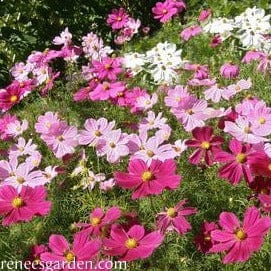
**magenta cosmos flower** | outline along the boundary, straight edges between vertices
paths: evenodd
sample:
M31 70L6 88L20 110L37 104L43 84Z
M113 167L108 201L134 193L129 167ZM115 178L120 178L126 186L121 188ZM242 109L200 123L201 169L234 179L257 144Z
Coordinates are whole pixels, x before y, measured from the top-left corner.
M178 9L177 9L172 1L166 1L164 2L157 2L155 6L155 7L152 8L152 11L155 19L159 19L160 21L160 22L164 23L168 21L175 15L178 13Z
M0 215L4 216L3 223L2 221L3 226L8 226L15 223L23 221L30 221L35 215L40 216L44 216L48 214L50 210L51 206L51 202L45 201L46 197L46 191L43 186L39 186L32 188L28 186L24 186L19 194L13 186L5 185L0 188Z
M220 69L220 74L225 78L230 79L235 78L239 75L240 71L239 67L236 65L229 63L225 63Z
M251 170L254 175L263 176L271 178L271 158L268 156L267 156L265 152L261 151L257 151L248 157L248 162Z
M111 230L110 238L102 240L105 247L105 253L112 256L120 256L122 261L131 261L139 259L144 259L149 257L157 247L159 247L163 241L163 235L158 231L154 231L150 233L146 234L143 226L137 225L132 226L127 232L119 225L114 225Z
M147 163L142 160L138 159L134 159L129 162L128 173L122 172L116 172L114 175L116 182L116 184L120 186L125 189L134 189L134 192L132 196L132 199L142 198L153 194L161 194L164 189L175 189L180 185L181 176L175 174L176 170L176 165L173 159L169 159L162 162L158 160L152 160L152 161L149 167Z
M193 37L197 36L202 33L202 28L200 26L196 25L192 26L186 28L180 33L180 37L185 41L187 41L191 39Z
M214 241L211 236L211 233L212 231L217 229L217 225L213 222L209 222L211 223L205 221L201 226L200 233L196 236L194 240L196 245L197 249L203 253L208 253L213 246L214 245Z
M94 258L97 254L100 248L100 241L96 240L89 240L88 235L82 233L78 233L74 235L74 240L72 245L70 245L63 235L51 235L49 239L49 247L52 252L46 252L42 253L40 257L43 262L49 262L64 264L64 271L72 270L68 267L70 263L73 263L74 271L84 270L88 270L87 266L87 262ZM86 266L85 265L83 269L81 264L85 262Z
M97 74L98 79L102 80L107 79L114 81L117 79L117 75L121 73L122 73L122 62L121 58L115 58L105 57L100 60L102 61L94 60L92 62L93 68L91 71L95 74Z
M95 208L91 214L90 215L89 219L89 223L77 223L77 226L81 228L86 234L95 236L99 236L104 237L104 236L107 232L112 224L118 219L119 219L121 215L121 210L117 207L112 207L106 212L105 212L100 208Z
M190 224L185 217L190 215L193 214L197 213L197 212L196 208L188 207L183 207L186 203L186 199L181 201L174 207L166 208L165 212L158 213L157 218L158 218L157 225L160 230L164 233L167 231L171 231L175 230L177 233L181 235L186 233L187 231L191 230L191 226Z
M121 9L113 9L111 13L110 15L109 13L107 20L107 24L111 26L113 30L115 30L123 28L126 24L128 22L129 16L123 8L119 8Z
M213 136L213 131L212 127L208 126L204 126L206 127L199 127L195 128L192 132L194 139L188 140L184 143L189 147L193 148L197 148L196 149L189 158L189 162L193 164L198 164L203 160L210 167L213 163L213 159L214 153L221 149L220 145L225 141L222 137L218 136Z
M202 22L208 19L212 14L212 10L210 9L205 9L207 10L202 10L199 15L198 20L200 22Z
M259 210L255 207L249 207L246 211L244 217L243 223L241 225L235 214L228 212L224 212L220 214L219 223L222 229L220 230L215 230L211 232L212 239L218 243L214 245L210 250L210 252L225 252L227 253L223 260L223 264L238 262L244 262L248 260L252 254L254 252L259 250L263 242L265 235L271 226L271 218L267 217L261 217Z
M243 144L236 139L232 139L229 144L230 153L220 150L215 153L215 161L226 164L219 169L219 177L227 179L231 184L236 185L241 181L242 177L244 177L246 181L250 183L253 179L251 171L248 164L247 157L251 152L251 146L248 144Z

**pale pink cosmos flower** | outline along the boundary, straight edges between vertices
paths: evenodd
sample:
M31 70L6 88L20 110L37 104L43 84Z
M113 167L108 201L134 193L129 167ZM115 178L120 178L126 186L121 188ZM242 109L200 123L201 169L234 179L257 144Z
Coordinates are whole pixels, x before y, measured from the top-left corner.
M16 120L13 122L8 124L7 127L6 133L10 136L12 137L16 137L20 135L25 131L27 130L28 126L28 121L26 120L24 120L21 122L17 120Z
M6 179L11 176L14 176L14 172L15 172L18 166L18 160L15 158L11 159L9 161L3 160L0 161L0 181L2 181Z
M164 233L168 231L175 231L179 234L182 235L186 233L190 230L192 229L192 228L189 222L187 221L186 216L188 216L197 213L197 209L190 207L184 207L184 206L187 202L186 198L185 200L180 201L175 207L166 208L166 210L157 214L157 225L160 230Z
M179 85L177 86L174 87L176 88L170 88L167 93L167 95L164 100L166 105L166 106L171 107L178 107L180 103L180 101L184 98L189 96L188 90L187 87Z
M201 127L205 125L205 121L208 117L208 115L206 111L207 107L208 106L206 101L204 100L200 100L196 97L192 95L187 97L182 100L179 107L172 110L173 113L177 118L183 125L185 130L187 131L191 131L196 127Z
M259 58L259 64L257 68L257 70L262 72L265 73L270 73L271 71L271 56L269 55L264 55Z
M12 158L17 158L23 156L27 156L31 155L36 151L37 147L37 145L32 143L32 139L29 139L26 143L26 140L22 137L21 136L18 140L17 144L15 144L10 148L9 153L9 157Z
M71 44L72 42L72 35L69 31L68 27L66 27L60 34L60 36L56 36L53 41L54 44L57 45L62 45L67 46Z
M46 112L45 114L38 117L38 120L36 124L35 125L35 129L37 133L44 134L48 134L50 131L51 126L56 123L58 123L59 119L58 114L56 113L50 112Z
M165 124L167 120L166 118L162 117L162 112L159 112L157 116L155 114L153 111L148 111L147 116L147 117L142 119L141 123L139 125L139 129L142 130L146 130L146 131L154 129L161 129Z
M237 83L227 86L226 90L227 94L225 95L230 98L237 94L238 93L244 91L242 90L247 90L251 88L252 84L251 80L249 77L247 80L243 79L239 80Z
M210 78L204 79L200 79L194 78L190 80L189 79L187 83L189 84L187 85L196 86L211 86L215 84L216 82L216 80L214 79L208 79Z
M251 123L251 128L252 132L256 135L262 136L266 136L270 135L271 131L271 108L266 106L265 102L261 101L258 101L254 106L253 110L250 110L249 114L247 116L248 119Z
M242 63L251 63L252 61L261 59L265 54L263 52L255 51L250 51L246 52L246 53L242 60Z
M238 118L234 121L236 122L229 121L225 121L225 125L224 132L231 134L234 137L239 141L254 144L266 141L266 138L256 135L252 132L251 128L251 124L248 120L248 119L242 116L238 116Z
M29 167L31 170L38 167L39 166L41 162L42 156L39 151L36 151L32 152L25 160L25 164L26 162L29 166Z
M51 182L56 176L57 178L58 173L56 169L58 168L55 166L47 166L42 173L43 173L43 176L48 180L46 181Z
M97 120L90 118L85 121L84 127L85 129L80 131L78 138L79 142L79 144L83 145L96 146L98 142L102 137L102 136L107 134L107 133L111 132L115 125L115 121L110 122L106 119L105 118L101 118Z
M135 110L145 111L150 109L157 103L158 99L158 97L156 93L153 93L151 97L149 94L144 95L137 98L134 107L137 109Z
M45 179L42 173L42 171L38 170L32 171L32 168L26 163L21 163L7 178L3 180L3 185L10 185L17 189L20 192L24 186L27 186L34 187L48 183L48 180Z
M51 126L49 134L43 135L42 137L43 139L46 143L52 150L57 158L61 158L65 155L74 153L75 149L75 148L78 144L77 135L77 128L73 126L68 126L66 122L62 121L57 122L59 123L55 123Z
M78 185L74 186L73 189L78 189L79 187L83 189L88 189L89 191L93 190L96 184L101 182L102 181L106 180L104 179L106 178L104 173L100 173L96 174L92 171L91 170L87 170L87 168L86 167L87 172L86 176L83 177Z
M171 135L172 130L171 128L168 124L164 124L159 130L155 132L155 137L161 138L162 140L167 141L168 141Z
M191 39L193 37L200 35L202 32L202 28L200 26L196 25L192 26L186 28L180 33L180 37L185 41L187 41Z
M17 63L12 67L11 72L12 76L18 81L21 82L25 81L29 79L28 76L32 69L32 65L28 63L29 64L22 63L24 62L21 62Z
M163 138L159 138L159 137L154 136L150 138L145 142L145 143L141 145L139 150L134 153L131 158L132 159L140 159L147 163L149 165L151 164L153 160L165 161L165 160L174 158L175 154L170 144L162 144L164 140Z
M230 96L226 88L218 86L218 84L216 84L212 86L204 91L206 101L207 100L211 100L215 103L221 102L219 101L222 99L229 100Z
M175 153L176 157L181 156L182 153L187 149L186 140L184 140L178 139L180 140L176 140L174 143L174 145L172 145L173 150Z
M116 183L114 179L115 178L111 178L108 180L100 182L100 186L99 186L101 190L106 191L112 190Z
M110 132L103 136L103 138L98 142L97 147L97 152L98 156L101 156L106 155L107 159L108 162L113 163L117 163L120 159L120 158L128 155L129 153L129 149L127 145L128 141L128 139L126 135L122 134L121 130L119 128L118 130L114 130Z

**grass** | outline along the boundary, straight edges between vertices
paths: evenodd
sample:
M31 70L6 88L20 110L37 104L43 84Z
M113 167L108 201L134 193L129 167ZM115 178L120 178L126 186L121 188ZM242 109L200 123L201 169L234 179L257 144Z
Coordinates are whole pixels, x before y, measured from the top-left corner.
M261 251L253 255L249 261L243 264L223 265L219 255L204 255L196 251L193 241L194 235L198 232L200 224L205 220L216 222L221 211L230 211L236 213L241 219L245 209L252 203L247 200L250 193L244 182L234 187L217 176L217 166L203 170L191 165L187 162L190 150L178 160L178 173L183 176L181 186L177 190L164 192L163 195L135 201L130 200L131 192L117 188L107 193L102 192L97 188L91 192L71 189L79 180L71 179L69 175L76 164L76 159L66 168L67 173L56 178L49 186L49 197L53 202L53 210L47 218L36 218L30 223L17 225L7 228L0 227L0 260L21 260L26 258L32 245L38 243L46 243L51 233L62 234L71 239L73 232L72 223L87 219L89 212L94 208L99 206L105 208L116 205L126 212L137 211L142 224L150 230L155 226L155 214L165 207L173 206L182 199L187 198L190 206L197 207L199 212L189 219L193 228L191 232L183 236L172 234L167 236L163 245L149 259L130 264L128 270L171 271L217 270L234 271L269 271L271 267L271 235L267 237ZM48 96L44 98L40 98L38 93L32 94L11 111L21 119L27 118L31 126L25 134L26 138L33 138L43 155L42 169L48 165L62 165L47 148L33 128L38 116L48 111L58 112L60 116L72 125L82 129L85 119L104 117L110 120L116 120L116 126L127 132L131 132L127 126L127 121L137 121L138 117L132 115L128 110L114 106L106 102L92 102L76 103L72 102L72 94L80 88L81 80L76 78L71 81L58 82ZM151 37L133 42L126 46L122 51L136 51L143 52L153 47L159 42L167 41L176 43L179 48L183 48L184 58L196 63L208 64L212 73L223 86L232 82L219 78L219 67L225 62L230 60L239 65L242 52L229 42L216 49L209 48L209 38L203 35L183 44L178 35L183 26L176 20L164 26L161 30ZM241 95L233 101L224 104L224 106L234 105L248 94L258 96L270 104L271 100L271 94L270 77L259 73L255 72L255 66L247 66L241 65L241 78L252 78L253 88L247 93ZM113 172L120 169L125 170L127 165L127 160L118 165L111 165L103 158L98 158L92 148L86 148L89 159L89 167L95 172L105 172L109 178ZM155 112L162 111L167 118L174 132L170 140L184 139L190 136L183 129L162 102L154 107ZM138 75L134 81L135 85L144 87L150 91L154 91L157 87ZM184 84L190 75L186 73L181 76L180 84ZM66 72L70 75L77 71L75 67L70 67ZM190 89L202 97L201 89ZM5 143L0 142L0 148L6 147ZM225 7L230 7L226 5L221 7L221 15ZM243 9L243 2L238 9Z

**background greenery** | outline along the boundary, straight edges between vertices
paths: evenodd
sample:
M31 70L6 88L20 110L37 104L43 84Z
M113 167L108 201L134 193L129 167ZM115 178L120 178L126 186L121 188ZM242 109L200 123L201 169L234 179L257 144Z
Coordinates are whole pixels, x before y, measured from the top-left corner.
M100 206L106 208L117 204L126 212L137 211L144 227L151 229L155 226L155 214L164 208L173 206L183 198L187 198L190 206L197 207L200 212L189 219L192 223L193 231L181 237L176 234L168 235L164 243L150 259L131 264L128 270L135 271L143 270L156 271L216 271L220 270L231 271L271 271L271 236L269 235L261 251L253 255L247 263L223 266L219 255L204 255L196 251L193 241L194 235L198 232L200 224L205 220L216 221L221 211L231 211L237 214L241 219L246 207L253 203L248 201L249 191L244 183L234 187L224 180L218 179L216 166L205 170L199 169L187 163L188 152L178 160L178 173L183 176L181 187L177 190L163 193L163 197L158 196L136 201L130 201L131 193L117 188L106 194L99 191L98 186L93 192L81 191L72 191L71 187L79 181L70 178L68 173L58 177L50 184L49 197L53 202L53 210L47 218L36 218L31 223L18 225L7 228L0 227L0 260L22 260L28 256L30 247L37 243L46 243L52 233L62 234L71 239L72 233L71 224L80 220L87 220L89 212L95 207ZM53 1L12 1L2 1L6 10L3 14L10 21L6 34L6 47L2 47L2 53L6 58L2 65L8 70L8 63L12 62L12 54L7 53L3 48L8 48L8 52L16 52L16 60L22 59L33 49L44 49L56 34L66 26L70 27L72 32L78 39L84 33L91 30L90 25L94 22L99 22L98 31L102 33L107 33L104 20L100 14L94 17L85 18L90 14L83 4L81 10L79 4L73 13L61 11L57 12L57 5L53 9ZM14 108L11 113L17 114L21 119L26 118L31 125L25 137L33 137L44 157L42 167L49 165L62 165L52 154L34 131L33 127L39 115L49 111L56 111L72 125L82 128L85 119L92 117L97 118L104 116L110 120L116 120L117 126L127 132L132 133L127 127L127 120L136 121L137 117L133 116L126 110L109 104L105 102L88 102L76 104L72 100L72 94L79 89L82 83L79 79L71 82L59 81L46 98L40 98L38 93L31 94L19 105ZM251 77L254 86L248 93L242 94L235 100L223 106L233 105L249 94L260 96L270 104L271 100L270 91L270 77L259 73L255 73L255 66L247 66L239 64L243 52L236 49L230 41L215 49L209 48L209 37L201 35L184 44L179 38L179 32L186 26L177 18L148 37L130 42L122 51L135 51L144 52L154 46L159 42L167 41L176 43L179 48L183 48L183 54L185 58L197 63L209 65L212 75L218 78L222 86L231 83L219 77L219 67L226 61L230 60L241 65L241 78ZM254 1L204 1L204 5L198 1L188 1L188 13L185 18L188 24L195 20L199 12L199 7L212 7L216 15L235 15L252 5ZM112 172L120 169L125 170L127 163L115 166L109 164L102 158L98 159L91 148L87 148L87 154L89 158L89 167L96 172L100 171L106 173L109 178ZM162 111L167 118L174 132L170 142L189 137L162 102L155 106L155 112ZM150 91L156 90L156 86L138 76L134 81L134 85L145 87ZM106 14L114 5L113 1L96 1L100 6L105 5L108 9L99 9ZM27 27L28 15L38 21L43 15L45 20ZM16 41L11 40L13 31L25 41L16 46ZM69 1L62 1L62 9L73 10L72 4L68 5ZM95 1L77 1L82 2L89 2L90 10L96 10ZM269 8L267 0L257 3L266 9ZM184 84L190 74L183 74L180 83ZM69 74L76 72L76 67L70 67L65 74ZM50 8L53 15L42 8L45 2ZM76 160L68 166L67 173L71 171L76 164ZM136 16L144 11L138 9L131 10ZM30 14L27 4L32 5L35 12ZM22 15L17 21L15 14L20 11ZM191 89L201 97L201 90ZM0 149L5 147L6 143L0 142ZM164 98L161 92L159 101ZM7 11L11 14L9 19Z

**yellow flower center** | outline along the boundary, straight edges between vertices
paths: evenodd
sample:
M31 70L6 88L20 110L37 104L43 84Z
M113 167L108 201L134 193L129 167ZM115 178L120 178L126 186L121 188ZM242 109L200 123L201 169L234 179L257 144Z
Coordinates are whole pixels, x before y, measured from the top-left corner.
M242 153L238 153L236 156L236 161L239 163L244 163L246 160L246 154Z
M56 138L60 141L63 141L64 139L62 135L61 135Z
M186 110L187 114L192 115L194 113L192 109L188 109Z
M130 238L126 240L125 245L128 249L132 249L137 247L137 245L138 245L136 240L134 238Z
M259 120L260 125L261 124L265 124L266 120L265 118L261 117Z
M251 128L248 126L244 128L244 132L248 134L249 133L251 133Z
M118 18L117 16L117 21L121 21L122 19L123 18L119 16Z
M271 172L271 162L268 166L268 170L270 170Z
M147 154L150 158L154 156L154 152L150 150L149 151L148 149Z
M24 147L20 147L17 149L21 152L25 151L24 150Z
M15 103L18 99L19 98L15 95L12 95L10 98L10 102Z
M146 172L143 172L142 177L143 182L146 182L152 180L153 176L152 172L148 171L144 171Z
M65 253L65 255L64 255L66 260L68 261L66 262L70 262L74 261L75 257L76 256L72 253L74 252L68 251L70 252Z
M111 65L109 64L105 64L104 67L106 69L110 69L111 67Z
M163 14L167 14L168 11L165 9L163 9L162 12Z
M207 150L208 149L210 148L210 143L206 141L203 141L201 144L201 146L202 148Z
M176 217L177 213L175 209L176 208L172 208L172 207L168 209L167 212L167 217L168 215L171 219L172 218Z
M100 131L98 130L97 129L94 133L95 136L100 137L102 135Z
M111 148L115 148L116 146L116 144L112 142L109 144Z
M204 239L204 240L208 242L211 241L211 237L210 234L205 234Z
M93 226L97 226L99 223L100 225L101 219L97 217L93 217L91 220L91 225Z
M240 241L245 240L247 238L247 234L242 230L244 229L239 229L235 232L236 238Z
M108 83L104 83L103 86L103 90L106 91L110 89L110 84Z
M22 177L18 177L17 180L17 181L19 184L23 184L25 181L26 180Z
M14 208L18 208L22 207L24 202L23 201L20 197L17 197L12 200L12 205Z
M262 188L259 192L261 194L266 194L266 196L269 192L270 191L266 188Z

